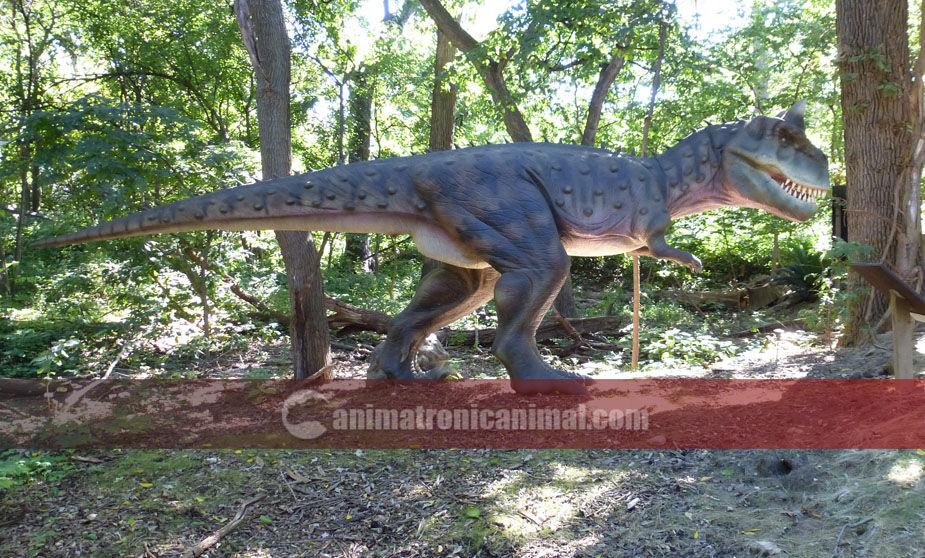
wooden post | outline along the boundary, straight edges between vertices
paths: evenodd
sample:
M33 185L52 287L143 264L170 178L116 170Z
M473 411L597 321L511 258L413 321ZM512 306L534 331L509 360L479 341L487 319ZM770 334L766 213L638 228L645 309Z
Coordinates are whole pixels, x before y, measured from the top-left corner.
M892 362L894 377L898 379L912 379L915 373L913 369L914 351L913 340L916 320L925 322L925 298L899 276L882 263L852 263L849 267L859 274L885 295L889 296L892 321L894 354Z
M633 256L633 286L634 290L633 307L633 335L632 342L631 365L632 370L636 371L638 368L640 345L640 322L639 318L640 312L640 296L641 292L640 285L640 269L639 256Z
M898 379L913 379L913 358L914 354L913 335L915 324L910 313L911 307L908 301L894 292L891 292L892 323L893 341L893 354L892 361L894 377Z

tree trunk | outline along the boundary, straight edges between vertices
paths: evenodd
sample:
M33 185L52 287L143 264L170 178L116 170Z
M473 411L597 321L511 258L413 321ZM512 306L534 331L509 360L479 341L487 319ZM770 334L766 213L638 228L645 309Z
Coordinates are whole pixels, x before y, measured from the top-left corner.
M437 35L437 46L435 58L434 77L429 143L430 151L436 151L452 149L453 145L455 128L455 114L457 95L457 85L446 78L446 68L455 58L456 50L445 33L438 28Z
M369 160L370 156L370 144L372 109L373 86L370 82L370 69L363 68L350 73L348 78L352 83L348 104L348 108L353 124L353 132L349 139L349 162Z
M9 297L11 294L8 273L7 258L5 246L3 238L0 238L0 294Z
M348 158L350 162L369 160L370 154L370 145L373 87L369 82L370 72L367 68L352 72L349 76L352 85L349 98L348 107L353 124L353 131L349 139L349 149ZM369 234L345 234L345 249L339 265L354 272L359 271L368 273L373 271L369 238Z
M30 208L33 213L38 213L41 209L41 195L40 172L40 168L33 164L30 169L31 183ZM37 153L41 148L41 144L37 140L35 149Z
M458 89L455 83L448 80L445 74L447 66L454 60L457 51L447 35L438 26L437 33L437 45L435 58L429 138L429 150L438 151L453 149L454 143L456 106ZM439 261L424 257L421 272L421 280L440 265Z
M290 74L290 46L280 0L236 0L235 8L244 41L255 69L257 93L257 112L263 177L266 179L288 175L291 169ZM325 314L319 258L310 233L299 231L276 231L287 273L292 313L290 327L294 372L297 379L311 377L330 364L329 351L329 334Z
M203 332L206 339L211 341L211 311L207 276L209 253L214 232L209 230L206 234L207 238L205 247L203 248L202 257L200 258L198 291L202 306Z
M599 126L604 101L610 88L622 69L625 63L624 53L625 49L621 47L616 50L610 61L601 72L592 95L584 129L581 140L581 144L587 146L594 146Z
M921 163L915 154L921 131L921 119L909 60L907 0L836 0L836 25L842 85L841 103L844 122L849 241L873 247L873 259L887 264L908 280L921 286L920 221L919 214ZM867 327L880 324L889 303L884 296L873 290L855 309L846 334L847 343L865 341Z
M540 325L536 333L536 341L542 341L553 339L566 339L572 337L575 331L579 334L589 334L603 332L615 335L625 324L622 318L617 316L600 316L598 317L573 319L565 321L568 327L563 327L563 323L556 320L551 320ZM482 328L484 329L462 331L456 330L449 330L447 337L448 344L459 346L471 346L477 343L482 346L489 346L493 343L497 333L496 328Z

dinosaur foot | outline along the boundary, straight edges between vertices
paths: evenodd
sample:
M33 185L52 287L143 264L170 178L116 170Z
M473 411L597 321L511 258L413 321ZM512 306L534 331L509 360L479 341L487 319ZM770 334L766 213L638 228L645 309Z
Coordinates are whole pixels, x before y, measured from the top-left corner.
M414 357L414 367L396 351L386 353L386 341L380 343L368 359L367 379L371 380L394 379L401 381L420 379L442 379L457 374L454 370L442 365L451 358L438 339L436 335L430 334L417 350Z
M579 395L584 396L588 395L587 387L594 381L586 375L556 369L549 367L535 373L519 374L511 379L511 385L515 392L526 395L539 394L548 394L557 393L567 395Z

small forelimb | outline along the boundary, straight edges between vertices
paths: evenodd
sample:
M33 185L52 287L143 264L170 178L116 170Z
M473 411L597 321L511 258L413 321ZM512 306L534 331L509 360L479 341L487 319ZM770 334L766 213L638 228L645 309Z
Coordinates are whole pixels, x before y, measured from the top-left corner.
M702 271L702 264L700 260L692 254L669 245L665 239L663 234L659 234L649 238L646 246L630 253L634 255L644 255L652 257L671 261L687 267L694 273L698 273Z

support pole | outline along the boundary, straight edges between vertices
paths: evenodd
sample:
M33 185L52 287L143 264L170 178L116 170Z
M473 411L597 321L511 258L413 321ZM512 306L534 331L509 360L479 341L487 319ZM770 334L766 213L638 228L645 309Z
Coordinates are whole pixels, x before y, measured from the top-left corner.
M894 377L898 379L913 379L913 358L914 354L913 341L913 333L916 325L910 314L911 308L908 300L891 291L892 330L893 336L893 351L892 362Z
M633 286L634 290L633 305L633 329L632 352L632 370L636 371L638 367L640 344L640 322L639 318L640 314L640 263L639 256L633 256Z

